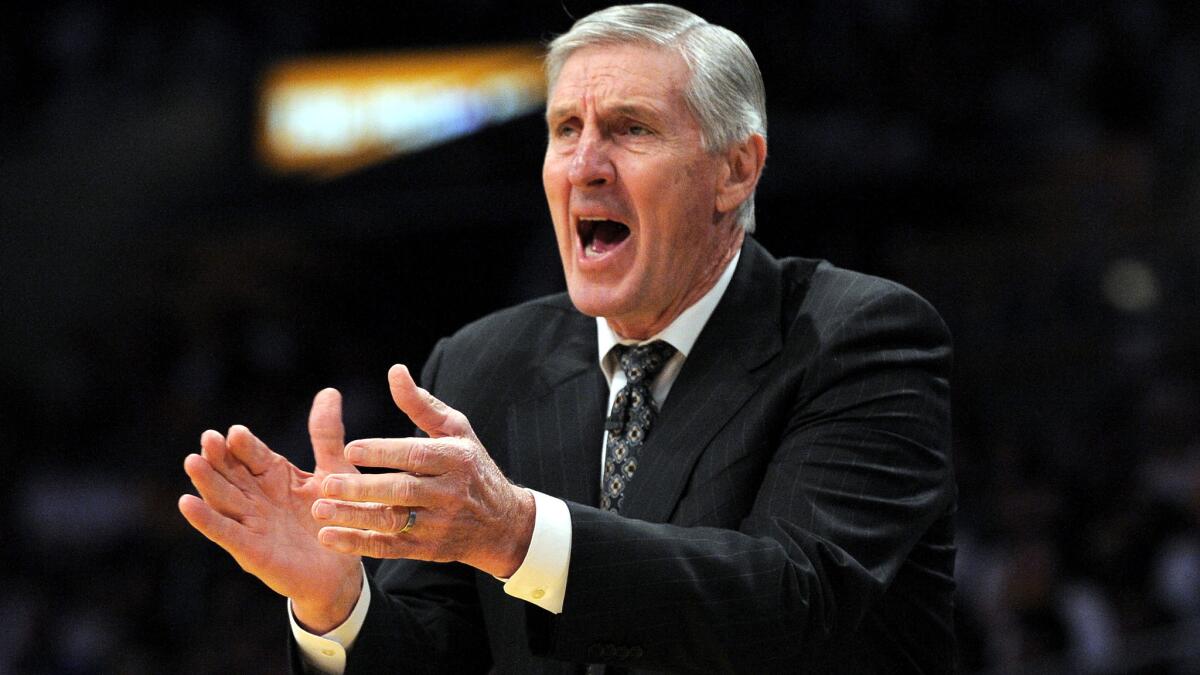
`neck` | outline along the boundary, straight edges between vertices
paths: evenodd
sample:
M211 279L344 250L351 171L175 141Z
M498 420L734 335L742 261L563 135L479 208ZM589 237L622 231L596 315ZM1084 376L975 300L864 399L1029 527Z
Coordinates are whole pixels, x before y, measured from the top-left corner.
M633 340L645 340L663 331L686 310L697 302L713 288L730 262L741 248L745 234L743 229L738 225L730 246L726 247L721 256L715 259L714 263L706 267L698 282L692 285L674 302L669 305L661 312L646 320L623 320L606 317L606 322L619 338Z

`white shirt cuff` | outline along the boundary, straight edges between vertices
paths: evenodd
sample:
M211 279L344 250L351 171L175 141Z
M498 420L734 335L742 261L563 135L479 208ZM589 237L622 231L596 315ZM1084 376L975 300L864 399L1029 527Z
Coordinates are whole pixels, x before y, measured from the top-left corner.
M508 595L527 601L555 614L562 612L570 560L572 527L569 511L564 501L533 490L527 490L534 496L536 508L535 522L529 549L521 565L509 579L499 579L505 581L504 590Z
M306 668L306 672L313 672L325 675L340 675L344 673L348 651L352 646L365 621L370 602L370 592L365 567L362 571L362 585L359 598L352 612L345 622L325 634L318 636L303 629L296 621L291 600L288 600L288 614L290 626Z

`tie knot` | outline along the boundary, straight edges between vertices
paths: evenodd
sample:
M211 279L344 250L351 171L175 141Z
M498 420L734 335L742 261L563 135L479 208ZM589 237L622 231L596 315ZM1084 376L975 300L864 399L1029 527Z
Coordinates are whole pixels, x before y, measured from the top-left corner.
M627 345L619 345L615 347L620 365L630 384L635 385L652 380L659 372L676 351L674 347L663 341L656 340L650 343L635 346Z

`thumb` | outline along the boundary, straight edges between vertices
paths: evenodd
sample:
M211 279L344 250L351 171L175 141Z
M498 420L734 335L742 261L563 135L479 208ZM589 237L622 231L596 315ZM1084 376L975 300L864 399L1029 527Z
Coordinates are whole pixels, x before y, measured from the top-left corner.
M317 470L329 473L352 473L357 471L344 457L344 428L342 418L342 396L336 389L327 388L322 390L315 396L308 420L308 426Z
M388 376L391 393L396 404L413 422L417 427L432 437L457 436L473 436L473 432L468 421L464 415L445 404L426 390L417 386L406 366L398 364L391 367Z

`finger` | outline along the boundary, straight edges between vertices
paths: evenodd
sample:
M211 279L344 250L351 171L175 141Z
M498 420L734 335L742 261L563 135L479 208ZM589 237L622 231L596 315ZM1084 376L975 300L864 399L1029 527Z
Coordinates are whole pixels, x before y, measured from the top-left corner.
M230 461L224 436L218 432L210 429L202 433L201 438L201 451L202 457L208 461L213 467L219 470L229 465Z
M326 388L317 393L313 402L308 421L308 427L317 469L330 473L354 472L353 466L344 457L345 436L342 413L342 398L340 392L332 388Z
M247 533L236 521L221 514L204 501L194 495L185 494L178 500L178 508L188 522L206 537L236 557L239 551L245 546Z
M201 437L201 455L203 459L207 460L210 466L230 482L243 489L248 489L253 483L253 478L245 465L230 453L226 438L218 432L211 430L206 430Z
M433 506L437 501L438 492L433 487L433 478L419 477L404 473L388 473L384 474L336 474L328 476L322 484L324 497L355 502L373 502L387 505L404 506Z
M257 476L266 472L277 455L272 451L246 427L241 425L234 425L229 430L227 437L227 446L231 455L241 462L251 474Z
M322 525L371 530L388 533L398 533L409 524L410 507L389 505L374 503L357 503L326 499L314 501L312 509L313 518Z
M249 510L251 503L242 491L214 469L209 462L199 455L192 454L184 459L184 469L203 500L220 513L235 518Z
M353 441L346 447L345 456L348 461L358 466L389 468L427 475L438 475L446 473L462 464L463 449L454 443L452 438L450 442L428 438L403 438L401 439L361 439Z
M424 559L419 553L425 548L420 541L409 533L402 534L338 527L323 527L318 534L318 541L323 545L340 553L378 558L405 558Z
M398 364L391 367L388 375L391 392L396 405L411 419L416 426L433 437L448 436L474 436L471 427L465 416L439 400L427 391L417 386L406 366Z

